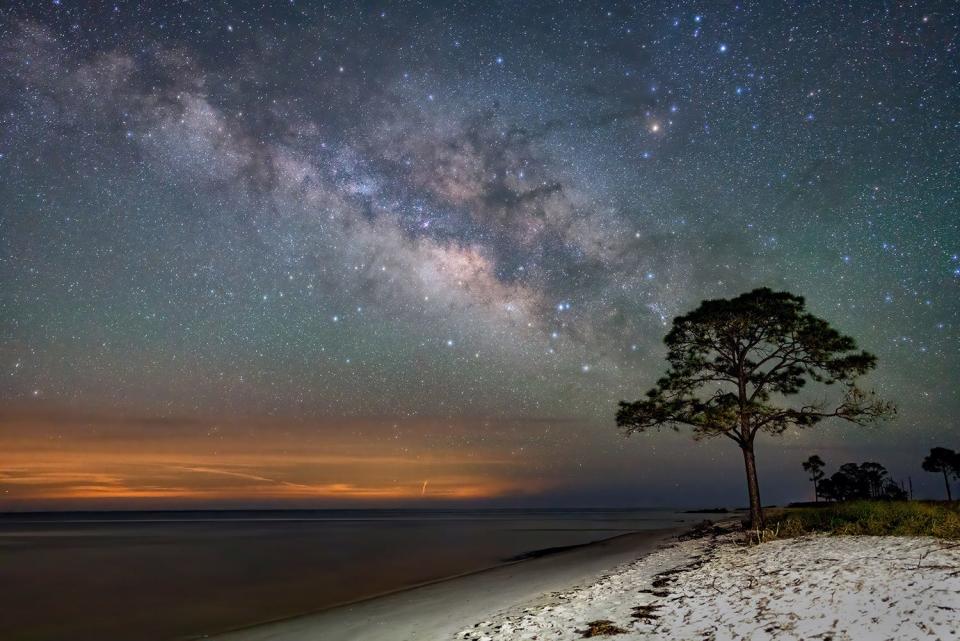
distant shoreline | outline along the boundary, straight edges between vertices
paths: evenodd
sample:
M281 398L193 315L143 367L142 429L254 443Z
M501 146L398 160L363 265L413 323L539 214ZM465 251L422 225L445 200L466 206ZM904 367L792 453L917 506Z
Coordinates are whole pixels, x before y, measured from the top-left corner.
M120 516L124 518L136 515L160 515L235 514L316 513L355 513L359 512L393 514L434 514L455 513L524 514L537 513L552 514L572 512L581 513L654 512L671 512L683 514L712 513L724 510L731 511L738 511L745 508L721 508L689 509L677 507L646 507L510 507L506 508L486 507L405 507L375 508L361 507L339 508L213 508L183 509L127 509L63 510L14 510L0 511L0 520L11 520L41 518L55 516Z

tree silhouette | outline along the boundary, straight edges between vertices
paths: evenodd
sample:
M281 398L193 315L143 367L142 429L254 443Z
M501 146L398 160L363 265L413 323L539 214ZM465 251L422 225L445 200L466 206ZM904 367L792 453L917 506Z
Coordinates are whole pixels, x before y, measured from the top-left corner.
M884 487L888 480L888 473L884 466L875 462L865 462L860 465L860 471L868 498L879 498L882 496Z
M819 501L819 493L818 482L823 478L824 474L823 469L825 465L824 461L817 455L811 455L807 460L802 463L803 470L809 473L809 479L814 483L815 497L815 501Z
M935 447L930 450L930 454L924 458L922 465L922 469L929 472L938 473L942 473L943 475L948 501L952 501L952 497L949 480L949 474L960 479L960 456L955 451L945 448L939 447Z
M696 310L675 319L666 337L668 370L644 399L630 403L621 401L615 421L627 434L665 426L677 430L682 426L691 427L695 440L722 435L734 441L743 453L753 529L764 526L753 443L759 431L777 435L792 427L803 428L815 426L825 418L836 417L861 425L886 417L894 411L894 406L856 388L855 380L876 366L875 356L857 349L854 339L839 333L825 321L805 311L804 298L762 287L731 299L706 300ZM808 380L828 385L839 383L845 388L842 398L828 409L825 402L782 406L771 401L775 394L778 401L799 393Z
M842 501L869 499L902 500L906 498L906 494L896 483L891 480L885 467L878 463L872 462L866 462L861 464L851 463L845 463L833 474L828 478L822 479L819 484L821 496L829 500Z

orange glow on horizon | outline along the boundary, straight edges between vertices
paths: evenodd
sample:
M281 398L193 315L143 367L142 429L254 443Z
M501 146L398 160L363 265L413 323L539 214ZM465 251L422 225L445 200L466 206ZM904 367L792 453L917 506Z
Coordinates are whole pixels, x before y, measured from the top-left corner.
M330 430L260 426L254 430L234 425L231 434L194 428L156 435L134 421L124 426L124 419L87 418L82 425L63 425L57 417L0 415L0 446L6 454L0 472L0 509L22 509L53 502L78 505L127 500L148 507L152 500L165 499L186 504L228 502L268 503L273 502L340 503L465 501L534 494L547 488L548 484L525 471L529 466L512 457L495 455L492 449L433 446L428 427L411 429L401 444L391 438L370 438L366 422L357 432Z

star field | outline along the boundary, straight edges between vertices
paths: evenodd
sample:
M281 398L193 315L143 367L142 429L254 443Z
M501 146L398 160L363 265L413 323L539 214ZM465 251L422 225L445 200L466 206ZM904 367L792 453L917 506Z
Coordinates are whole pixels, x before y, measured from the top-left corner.
M33 500L38 457L95 451L107 465L123 452L169 451L170 460L143 464L168 469L178 457L204 455L191 469L241 470L250 477L294 476L326 498L336 485L420 488L420 470L368 479L369 444L402 468L473 459L486 462L466 481L447 469L451 497L537 495L644 503L650 496L626 490L665 472L667 501L701 491L667 472L679 455L715 471L735 464L709 446L689 450L679 437L622 441L612 424L616 400L637 397L662 371L662 338L672 318L707 297L730 296L759 285L788 289L880 358L870 383L901 406L899 418L880 432L824 431L761 444L789 470L816 448L839 457L873 455L898 474L919 477L917 453L956 438L960 340L960 15L950 2L672 3L120 3L98 6L64 0L7 5L0 12L0 400L7 447L22 455L4 485L7 498ZM179 487L187 497L196 483L114 470L102 490ZM322 480L288 462L299 448L352 461ZM806 480L770 469L772 491L787 494ZM260 447L275 453L270 474L250 455ZM72 498L81 482L68 479L52 497Z

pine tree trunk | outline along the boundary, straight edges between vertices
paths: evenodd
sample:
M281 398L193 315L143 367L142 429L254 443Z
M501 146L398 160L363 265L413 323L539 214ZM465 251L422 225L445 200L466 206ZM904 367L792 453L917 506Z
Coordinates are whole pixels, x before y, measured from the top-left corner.
M755 530L764 528L764 517L760 497L758 479L756 469L754 452L752 443L742 446L746 473L750 510L751 529Z
M814 479L813 484L814 482L815 498L815 502L819 502L819 498L818 483L816 479Z
M947 471L944 469L943 473L945 484L947 494L947 498L948 502L952 502L952 498L951 491Z

